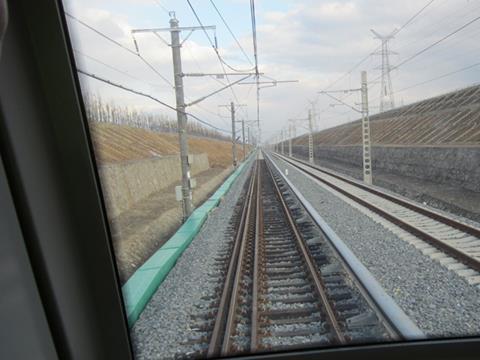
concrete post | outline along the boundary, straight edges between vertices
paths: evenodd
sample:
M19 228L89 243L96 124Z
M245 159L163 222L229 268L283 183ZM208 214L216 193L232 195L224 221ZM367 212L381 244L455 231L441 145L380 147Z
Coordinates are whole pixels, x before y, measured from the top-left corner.
M369 120L368 97L367 75L366 71L361 71L361 88L362 110L362 133L363 155L363 174L364 182L368 184L372 184L372 174L371 151L370 131Z
M292 157L292 135L293 137L292 130L292 124L289 124L289 139L288 143L289 151L288 149L289 155L289 157Z
M246 151L245 134L245 121L246 120L242 119L242 134L243 150L243 161L245 161L246 155Z
M309 126L309 133L308 137L309 153L309 163L313 164L314 162L314 158L313 139L313 125L312 112L310 109L308 114Z
M187 118L185 110L184 90L183 83L181 57L180 30L178 29L178 20L173 17L170 22L171 46L172 50L176 104L178 129L180 148L180 155L182 178L181 187L182 185L182 194L183 214L184 220L192 213L192 195L190 183L190 167L188 161L188 140L186 130Z
M237 168L237 162L236 143L236 139L235 120L235 106L233 102L231 102L230 105L231 114L232 128L232 158L233 166Z
M284 131L282 128L281 133L281 152L283 156L284 154Z

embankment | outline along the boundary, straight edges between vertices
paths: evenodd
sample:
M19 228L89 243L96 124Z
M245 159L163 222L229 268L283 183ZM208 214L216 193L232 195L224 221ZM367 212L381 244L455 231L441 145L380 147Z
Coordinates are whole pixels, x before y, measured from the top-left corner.
M480 193L480 147L476 146L385 146L374 145L372 149L372 164L374 172L379 170L400 176L405 176L440 184L444 184ZM362 163L362 146L349 145L351 146L315 146L314 155L315 160L320 163L324 160L356 169L361 169ZM308 146L293 146L294 154L302 158L308 158Z
M152 254L169 238L181 224L182 214L180 203L175 200L175 186L180 184L181 176L179 157L178 135L170 133L159 133L142 129L107 123L91 123L90 128L103 191L105 198L117 263L122 283ZM191 176L197 180L197 186L193 192L193 206L198 206L209 197L231 172L231 142L191 136L189 140L189 152L192 156ZM238 146L238 158L243 159L242 147Z

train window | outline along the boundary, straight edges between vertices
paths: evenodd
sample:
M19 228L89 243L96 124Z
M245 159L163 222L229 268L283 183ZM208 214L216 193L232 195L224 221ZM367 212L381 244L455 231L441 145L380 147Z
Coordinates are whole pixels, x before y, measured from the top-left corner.
M480 116L479 53L480 3L466 0L406 0L401 2L329 1L116 0L62 0L105 203L134 353L139 359L176 358L204 358L251 354L284 353L307 349L330 349L362 344L384 344L477 336L480 332Z

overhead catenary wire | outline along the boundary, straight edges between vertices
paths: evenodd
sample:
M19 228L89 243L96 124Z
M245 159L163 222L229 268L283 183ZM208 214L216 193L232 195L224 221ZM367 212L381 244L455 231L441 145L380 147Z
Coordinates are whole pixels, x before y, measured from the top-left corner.
M160 1L156 0L151 0L160 8L168 15L170 15L170 12Z
M250 0L251 23L252 27L252 35L253 47L254 55L255 69L257 77L258 79L258 72L259 74L258 65L258 53L257 42L256 23L255 4L254 0Z
M251 25L252 29L252 40L253 44L254 58L256 78L256 109L257 125L259 133L258 136L260 137L261 132L260 123L260 88L259 81L260 79L259 74L258 57L257 36L256 21L255 2L254 0L250 0Z
M229 32L239 48L247 60L252 66L253 64L250 58L247 54L237 38L230 27L222 14L219 10L214 1L210 0L210 2L219 16Z
M211 46L220 62L222 65L222 67L226 66L231 70L237 72L248 72L254 70L253 68L247 69L237 69L230 65L224 60L220 54L216 45L206 30L198 14L192 4L190 0L187 0L189 7L194 15L194 16L202 29ZM224 72L226 72L225 70L224 68Z
M127 72L123 70L117 68L98 59L79 50L74 48L73 51L78 54L92 61L100 64L114 71L130 78L133 80L146 84L153 87L161 87L161 85L159 84L150 83L135 76L134 76Z
M99 30L95 28L83 21L67 12L65 12L66 15L80 24L85 27L112 43L133 55L137 56L139 59L153 71L164 81L171 87L174 87L173 83L164 76L152 65L139 53L127 47Z
M240 103L238 98L234 90L226 71L225 66L236 72L248 72L253 69L239 70L234 68L227 64L222 58L218 50L204 26L198 14L192 4L190 0L187 0L187 2L198 23L202 29L205 35L216 55L219 61L222 68L222 71L224 75L230 90L234 99L238 103Z
M175 107L166 103L151 95L128 87L109 80L102 77L83 70L77 67L77 72L83 75L104 83L109 85L140 96L148 98L158 103L163 106L168 108L176 112L180 111ZM202 124L211 128L218 131L230 134L231 131L220 128L201 119L195 115L191 113L187 112L182 112L185 114L193 118Z

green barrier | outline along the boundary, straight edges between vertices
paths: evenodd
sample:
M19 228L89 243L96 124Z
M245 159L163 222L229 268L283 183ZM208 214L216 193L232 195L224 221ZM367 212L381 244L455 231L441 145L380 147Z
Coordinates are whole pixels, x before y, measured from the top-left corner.
M228 191L247 163L250 159L252 155L245 162L240 165L216 191L213 195L200 206L193 213L171 238L158 250L139 268L135 272L123 286L122 290L127 316L129 326L132 327L157 289L166 277L184 251L190 244L198 233L206 220L210 211L216 207L222 198Z

